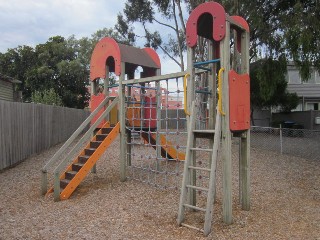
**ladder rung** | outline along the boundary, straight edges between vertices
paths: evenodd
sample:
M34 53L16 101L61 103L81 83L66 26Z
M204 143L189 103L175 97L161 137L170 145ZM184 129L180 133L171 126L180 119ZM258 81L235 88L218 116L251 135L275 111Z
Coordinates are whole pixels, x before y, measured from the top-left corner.
M194 136L197 138L212 138L214 136L215 130L193 130Z
M206 171L210 172L211 170L212 169L198 167L190 166L187 168L197 170Z
M198 133L215 133L215 130L211 129L205 129L201 130L197 129L199 130L195 129L197 130L193 130L193 132Z
M198 230L196 231L204 232L204 230L200 228L198 228L194 226L183 223L181 223L181 226L187 227L191 229Z
M212 149L202 148L190 148L190 150L197 151L201 151L212 152Z
M186 185L186 187L198 190L205 191L209 191L209 189L201 187L190 185Z
M206 209L191 205L187 204L184 204L184 208L185 207L197 210L205 212L206 210Z

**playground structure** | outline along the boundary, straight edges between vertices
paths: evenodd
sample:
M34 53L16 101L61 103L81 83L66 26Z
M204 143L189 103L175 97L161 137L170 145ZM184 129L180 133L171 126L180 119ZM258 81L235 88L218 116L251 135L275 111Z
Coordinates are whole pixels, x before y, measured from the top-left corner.
M250 206L249 178L250 140L250 105L249 60L248 56L249 42L249 28L245 20L237 16L228 16L220 4L213 2L206 2L193 10L187 22L187 70L182 72L160 75L160 60L155 51L149 48L140 49L120 44L110 38L103 38L96 46L92 55L90 73L92 100L92 114L79 128L52 158L42 170L42 194L54 192L55 200L65 199L69 197L90 170L95 171L95 163L120 131L120 180L124 181L129 177L167 188L176 188L176 186L167 186L171 182L179 182L182 169L184 167L177 224L203 231L205 236L211 232L212 212L215 193L215 174L221 139L221 154L223 166L223 221L228 224L232 223L231 135L240 138L240 157L239 161L240 197L242 209L249 210ZM177 127L173 130L169 123L168 110L163 117L162 110L166 108L161 100L168 97L170 92L179 98L183 93L185 116L177 114L173 119L177 121ZM47 191L47 171L57 161L70 144L90 121L92 125L88 131L71 151L59 164L54 171L54 187ZM205 212L203 229L186 223L187 218L186 209L191 209L191 215L195 212ZM109 97L109 75L111 71L119 77L118 98ZM195 54L199 39L206 40L206 61L196 61ZM70 156L77 153L92 135L91 141L70 164ZM97 90L100 79L104 79L104 91L97 96ZM140 78L135 79L134 74L138 66L144 68ZM187 142L174 140L184 134L187 135ZM185 122L187 130L179 128L179 122ZM137 96L135 89L138 89L139 100L135 100ZM97 128L101 129L93 136ZM169 89L174 85L174 90Z

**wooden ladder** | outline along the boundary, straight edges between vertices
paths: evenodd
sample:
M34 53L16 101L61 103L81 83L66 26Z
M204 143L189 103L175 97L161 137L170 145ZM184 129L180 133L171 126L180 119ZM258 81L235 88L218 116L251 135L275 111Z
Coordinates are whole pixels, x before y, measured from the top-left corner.
M68 199L82 181L90 171L101 156L118 135L120 128L120 123L118 122L115 127L111 127L108 121L96 134L87 145L81 152L60 176L60 200ZM53 187L48 190L47 194L53 192Z
M177 221L180 226L183 226L203 232L206 237L211 231L212 217L215 189L216 166L218 155L218 150L220 145L221 127L221 122L220 113L216 111L216 121L214 130L196 130L195 128L196 122L195 105L193 101L191 111L186 150L186 156L180 199L178 216ZM205 212L204 229L184 223L185 217L185 210L188 209L195 211L201 211ZM206 168L193 165L197 162L193 160L193 156L196 156L195 151L206 151L211 153L211 168ZM205 208L197 206L196 201L190 201L187 194L197 190L207 192L206 204ZM198 186L194 185L193 176L197 172L207 172L209 176L208 181L208 188ZM212 148L197 148L195 145L195 138L204 138L213 139L213 144Z

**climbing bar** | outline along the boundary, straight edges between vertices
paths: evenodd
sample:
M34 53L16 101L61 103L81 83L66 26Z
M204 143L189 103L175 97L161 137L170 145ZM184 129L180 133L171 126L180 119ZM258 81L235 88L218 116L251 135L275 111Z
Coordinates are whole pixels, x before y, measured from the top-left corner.
M142 78L138 79L133 79L125 80L123 83L124 85L140 83L156 81L167 80L167 79L171 79L179 77L182 77L188 72L184 71L182 72L173 73L164 75L159 75L151 77Z
M207 94L211 94L209 95L213 94L209 91L199 90L194 91L197 93Z
M110 88L117 87L120 85L118 84L112 84L114 85L110 85L106 88Z
M150 89L157 90L157 88L144 86L138 85L127 85L125 86L135 88Z
M201 62L196 62L194 63L194 67L198 66L205 65L212 63L215 63L220 61L220 59L212 59L214 60L210 60Z
M221 68L218 73L218 84L219 92L218 105L220 114L224 116L225 114L222 109L222 80L221 78L222 72L226 69L222 68Z
M154 81L156 82L159 81L172 79L182 77L187 73L187 71L183 71L181 72L173 73L169 74L153 76L154 77L148 77L137 79L132 79L126 80L123 82L121 83L124 85L142 83L148 83ZM205 72L207 71L201 70L196 70L195 74L200 74Z
M187 82L186 84L187 78L191 75L188 73L186 74L185 74L183 83L184 87L184 111L186 115L190 115L190 114L187 110Z
M195 66L193 67L197 68L207 71L211 72L211 69L199 66Z

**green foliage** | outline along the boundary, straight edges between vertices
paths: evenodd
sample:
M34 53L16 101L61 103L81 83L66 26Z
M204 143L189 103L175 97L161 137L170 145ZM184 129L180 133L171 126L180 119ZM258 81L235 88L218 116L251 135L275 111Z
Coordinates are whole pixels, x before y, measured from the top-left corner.
M50 105L63 106L63 103L61 97L57 94L53 88L52 88L48 90L38 91L33 92L31 97L31 101L35 103L40 103Z
M183 53L186 49L185 38L185 22L183 16L183 11L181 5L182 1L171 1L167 0L163 1L155 0L127 0L123 12L118 14L118 22L115 29L123 36L125 36L130 39L134 39L137 37L141 38L145 40L144 47L151 47L157 50L159 48L170 58L178 64L183 71L184 67ZM144 31L144 36L136 36L132 27L129 27L131 23L140 23ZM151 25L155 25L168 28L168 31L163 31L163 35Z
M77 108L83 108L87 106L90 95L86 89L89 84L90 62L91 56L96 43L104 37L109 36L121 43L132 45L134 39L127 38L114 29L108 28L104 28L94 33L90 38L84 37L78 40L73 35L66 39L60 36L50 37L46 43L39 44L34 48L27 46L20 46L14 49L10 49L5 53L0 53L0 72L23 82L17 85L17 90L22 91L24 101L35 101L34 98L38 99L42 97L40 102L44 103L43 98L52 88L62 101L62 106ZM115 85L116 78L111 75L109 82Z
M31 98L41 99L41 103L47 103L47 95L53 91L57 94L62 101L62 105L69 107L80 108L84 108L87 104L89 96L86 87L88 83L89 69L86 61L84 61L85 56L76 51L75 46L80 47L76 40L71 38L69 42L59 35L48 39L46 43L37 45L35 48L24 46L10 49L5 53L0 55L0 70L2 73L15 78L23 82L17 90L22 90L24 100L27 101L35 100Z
M270 58L260 60L252 64L251 65L250 77L251 91L251 103L253 107L262 108L269 108L280 106L282 110L286 111L290 111L297 107L299 100L298 96L287 92L287 86L286 77L287 67L285 58L282 55L278 60L274 60Z
M306 81L310 76L310 67L315 66L320 72L320 39L320 14L320 3L316 0L305 1L295 0L290 1L274 0L270 1L252 0L217 0L215 1L223 5L227 13L231 15L239 15L243 17L248 21L250 28L250 60L256 61L262 58L269 58L276 59L285 53L287 60L293 60L299 68L302 79ZM190 11L206 1L204 0L166 1L152 0L127 0L124 7L123 13L119 14L118 18L117 31L123 34L129 34L134 35L133 29L129 27L130 23L141 23L146 34L142 36L146 41L144 46L151 46L156 49L159 48L168 56L174 60L183 70L183 51L185 51L185 22L188 16L183 16L186 11ZM149 23L158 26L164 26L169 29L160 33L152 30L156 28ZM205 51L198 49L200 55L196 56L200 59L204 59L203 55ZM179 57L181 61L173 59Z

